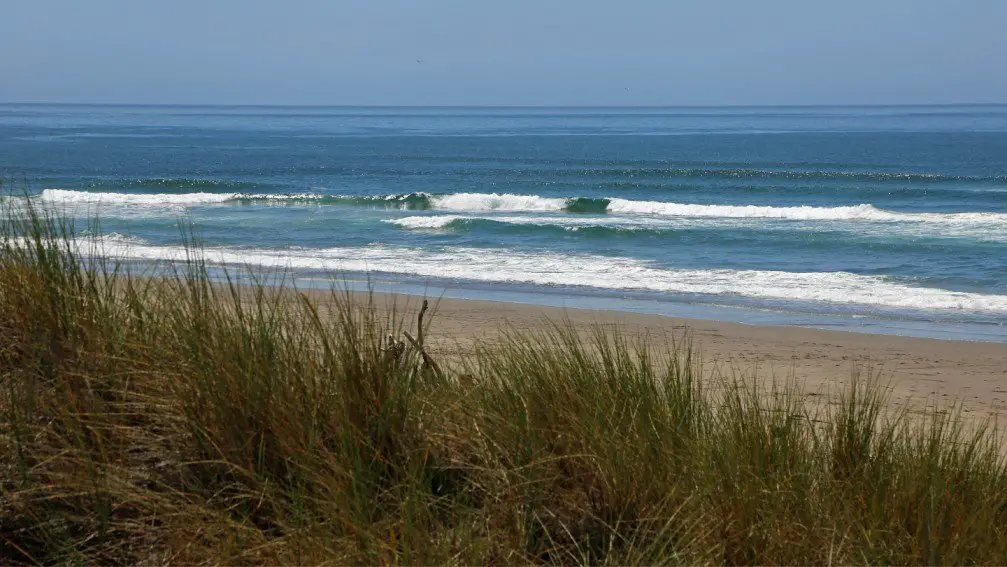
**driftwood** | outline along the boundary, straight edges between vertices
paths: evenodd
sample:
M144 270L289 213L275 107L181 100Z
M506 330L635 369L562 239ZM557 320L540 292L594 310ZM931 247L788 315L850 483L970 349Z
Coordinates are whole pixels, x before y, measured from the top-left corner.
M428 301L424 299L418 317L416 338L406 329L402 333L406 341L398 340L390 332L386 339L387 345L383 348L389 361L396 366L402 366L408 364L414 351L420 355L419 371L429 370L438 378L443 378L442 370L436 362L425 349L424 344L423 320L428 307Z

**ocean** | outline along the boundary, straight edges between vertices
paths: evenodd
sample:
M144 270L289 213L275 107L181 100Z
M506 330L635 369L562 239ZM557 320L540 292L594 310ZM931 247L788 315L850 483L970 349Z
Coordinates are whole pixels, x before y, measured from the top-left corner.
M722 108L462 108L5 105L0 105L0 167L7 199L21 199L26 186L33 199L58 207L83 227L96 217L107 254L143 265L183 257L183 232L194 229L211 263L268 270L289 269L301 286L346 285L406 293L645 312L757 324L791 325L965 340L1007 341L1007 106L782 107Z

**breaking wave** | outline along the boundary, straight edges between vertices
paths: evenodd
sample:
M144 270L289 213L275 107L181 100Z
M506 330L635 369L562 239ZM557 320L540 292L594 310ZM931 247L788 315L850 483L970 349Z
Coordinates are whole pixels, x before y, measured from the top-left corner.
M739 218L823 221L914 222L952 224L1007 225L1007 214L988 212L920 213L889 211L866 204L830 207L808 206L718 205L649 201L639 201L616 198L560 198L510 194L464 193L437 195L426 193L396 194L375 197L326 195L314 193L285 194L211 193L207 192L178 194L170 193L144 194L76 191L61 189L45 189L40 195L41 200L65 203L140 205L193 205L266 202L298 204L333 204L379 206L409 210L437 210L461 212L558 212L606 214L628 216L715 218Z
M658 267L649 262L627 258L455 247L432 250L401 246L369 246L308 249L258 249L206 248L204 257L212 263L331 271L384 273L472 281L600 288L614 290L632 290L814 302L835 305L856 305L895 309L1007 314L1007 296L966 292L916 286L883 277L840 272L793 272L762 270L702 269L670 269ZM98 241L106 255L123 259L183 261L186 257L185 248L124 242L120 237Z

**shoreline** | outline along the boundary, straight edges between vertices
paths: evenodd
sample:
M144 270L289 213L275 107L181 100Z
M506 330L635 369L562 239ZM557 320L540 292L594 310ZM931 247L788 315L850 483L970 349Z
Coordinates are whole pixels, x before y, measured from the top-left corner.
M856 372L878 374L882 382L891 386L890 403L901 404L961 402L965 411L1007 416L1007 343L922 338L803 327L760 325L631 312L547 306L499 301L426 296L430 303L428 335L432 349L441 356L454 357L479 342L491 344L501 338L503 331L536 332L549 322L569 321L578 331L587 331L593 326L617 327L631 336L647 335L654 340L680 338L687 332L707 371L728 375L782 380L795 378L810 396L837 392ZM410 324L422 300L422 296L374 291L376 307L395 305ZM304 290L317 301L328 301L328 293L316 290ZM364 300L368 292L352 291L355 300Z
M301 274L295 277L298 284L307 283L306 289L326 290L333 284L357 292L372 290L383 294L426 297L441 297L462 300L510 303L559 309L597 310L703 321L721 322L761 327L801 328L871 335L914 338L959 342L976 342L1007 345L1007 330L1003 326L969 321L956 322L890 318L875 315L833 314L796 312L754 308L749 306L679 301L664 301L643 297L567 292L544 292L540 290L489 286L485 287L447 287L443 285L391 280L367 280L351 275L345 279L305 276Z

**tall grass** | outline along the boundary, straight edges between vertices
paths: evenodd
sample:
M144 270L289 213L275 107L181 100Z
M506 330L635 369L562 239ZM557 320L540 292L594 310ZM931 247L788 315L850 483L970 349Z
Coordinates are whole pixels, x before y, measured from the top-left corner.
M138 276L87 246L61 216L29 204L4 209L0 249L0 563L425 563L699 564L1004 563L1007 558L1007 476L993 429L967 423L955 408L918 417L892 410L876 380L853 380L833 405L808 403L794 382L767 387L750 380L710 379L685 339L663 344L598 329L589 338L564 323L476 347L442 372L430 372L417 350L396 351L386 337L408 322L399 314L337 290L321 301L287 287L211 279L195 245L188 259L158 277Z

